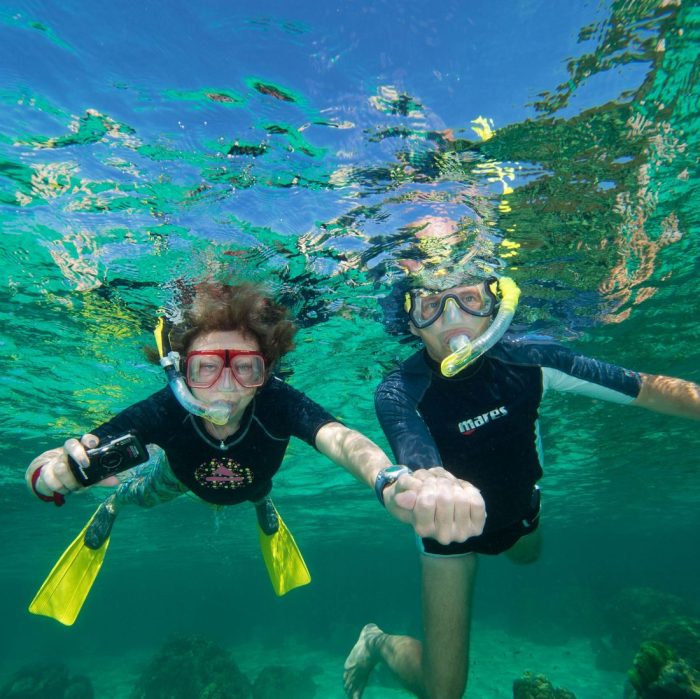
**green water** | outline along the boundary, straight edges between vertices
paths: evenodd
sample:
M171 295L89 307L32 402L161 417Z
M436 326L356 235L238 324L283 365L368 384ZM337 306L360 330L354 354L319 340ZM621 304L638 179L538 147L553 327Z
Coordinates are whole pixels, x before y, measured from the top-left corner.
M188 89L165 76L128 84L102 77L82 43L40 21L49 9L39 5L0 15L7 31L28 32L48 52L81 62L91 95L69 98L70 70L37 85L18 79L20 60L8 56L8 78L0 91L1 351L0 462L3 545L1 684L23 665L57 660L92 679L98 698L126 698L143 667L172 633L199 633L227 648L251 680L269 663L302 667L317 681L317 697L340 697L342 664L362 625L371 620L394 632L420 634L418 563L410 531L381 511L370 493L303 444L293 444L275 483L275 501L306 556L314 583L279 600L273 596L257 548L252 509L242 505L219 513L186 499L148 512L130 509L119 518L102 572L77 624L71 629L27 614L26 606L50 567L101 499L96 491L76 496L61 510L36 502L26 493L22 475L32 456L84 431L164 385L161 372L142 355L159 308L171 308L177 284L209 274L235 274L264 281L292 308L301 326L296 347L285 363L286 378L348 423L387 447L374 418L372 392L387 370L415 349L386 331L380 303L391 290L383 265L419 245L413 223L430 216L457 221L458 242L430 241L437 253L456 257L473 244L499 258L524 291L516 323L556 336L587 354L645 372L670 374L699 382L698 57L700 10L695 3L612 2L599 23L583 28L562 82L553 81L528 114L501 127L486 141L475 132L477 110L447 124L426 96L368 80L356 94L338 92L332 105L309 81L279 80L263 60L241 79ZM519 569L500 559L482 559L477 592L469 695L487 699L512 696L511 682L527 670L542 672L583 699L620 698L633 649L606 666L595 650L625 623L611 613L610 601L627 588L649 588L681 598L686 616L700 615L698 551L700 434L695 423L555 394L541 408L545 461L543 518L544 555L536 565ZM291 50L313 53L314 28L292 24L283 29L257 19L255 41L271 32ZM403 696L381 669L366 697ZM606 98L612 79L630 66L640 67L640 78Z

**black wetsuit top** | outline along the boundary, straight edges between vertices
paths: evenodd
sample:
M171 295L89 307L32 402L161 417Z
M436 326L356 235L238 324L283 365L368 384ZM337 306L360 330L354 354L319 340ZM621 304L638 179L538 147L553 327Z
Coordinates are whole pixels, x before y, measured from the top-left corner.
M334 417L302 393L296 390L277 377L272 377L258 391L242 417L239 431L224 440L218 440L206 433L202 419L192 415L181 406L168 387L133 405L93 431L103 441L131 430L136 432L144 443L158 445L165 451L170 465L177 478L193 492L207 502L220 505L236 504L248 500L256 501L268 494L272 486L272 478L280 467L291 436L295 436L314 446L317 432L325 424L336 421Z
M542 337L507 335L472 366L452 378L443 377L437 364L423 350L413 355L383 381L377 389L375 403L379 420L393 450L397 462L417 469L440 465L479 488L486 503L487 518L484 533L460 546L441 547L436 541L424 540L425 550L434 553L460 553L470 550L480 551L480 540L504 539L498 546L484 545L483 553L497 553L510 547L526 530L519 531L515 537L499 537L497 533L512 532L514 526L537 517L538 511L533 512L533 489L542 475L541 454L537 424L538 410L544 391L549 388L574 392L621 403L630 403L639 394L641 379L637 373L583 356Z

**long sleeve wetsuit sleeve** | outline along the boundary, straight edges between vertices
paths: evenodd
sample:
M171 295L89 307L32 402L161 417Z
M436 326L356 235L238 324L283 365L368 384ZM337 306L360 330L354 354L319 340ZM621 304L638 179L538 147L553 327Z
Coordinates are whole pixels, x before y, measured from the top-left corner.
M172 399L170 389L166 388L144 400L127 408L92 431L102 441L133 430L145 444L166 447L169 438L187 416ZM188 491L187 487L179 481L171 469L165 454L161 449L149 448L150 459L147 463L128 472L128 476L118 487L112 497L115 508L128 504L149 508L172 500Z
M542 363L543 385L544 391L551 390L574 393L619 404L629 404L637 397L641 388L641 378L638 373L627 369L579 354L560 346L553 346L552 350L546 353Z
M432 436L417 407L419 396L408 390L400 374L392 374L378 388L375 395L375 408L381 426L391 446L396 462L414 468L429 468L442 465L440 454Z

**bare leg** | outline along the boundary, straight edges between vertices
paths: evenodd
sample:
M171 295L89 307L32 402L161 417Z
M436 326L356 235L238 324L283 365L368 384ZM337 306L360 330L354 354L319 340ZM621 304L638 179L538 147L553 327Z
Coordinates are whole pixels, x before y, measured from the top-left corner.
M345 663L344 684L346 694L352 699L361 697L372 669L380 661L384 661L403 685L416 696L428 699L456 699L464 693L467 678L471 606L476 570L476 554L462 557L443 557L421 556L422 575L424 643L407 636L388 635L373 623L365 626Z
M455 699L462 697L466 688L468 671L472 602L477 568L477 558L476 553L462 557L446 558L423 556L423 607L425 644L422 664L426 696L432 699Z

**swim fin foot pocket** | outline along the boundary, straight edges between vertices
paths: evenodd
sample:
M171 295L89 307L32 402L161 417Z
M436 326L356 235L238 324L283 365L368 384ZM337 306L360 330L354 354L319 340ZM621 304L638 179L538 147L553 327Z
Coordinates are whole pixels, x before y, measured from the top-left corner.
M267 535L271 535L275 533L279 530L279 521L278 514L270 497L265 497L262 501L255 503L255 507L258 524L261 530Z
M93 550L98 550L110 536L112 528L117 516L117 511L113 503L113 499L111 496L99 506L87 528L84 537L84 542L87 547Z
M117 511L110 498L103 502L97 509L86 529L84 538L85 544L88 548L96 552L109 537L112 532L112 528L117 517Z

